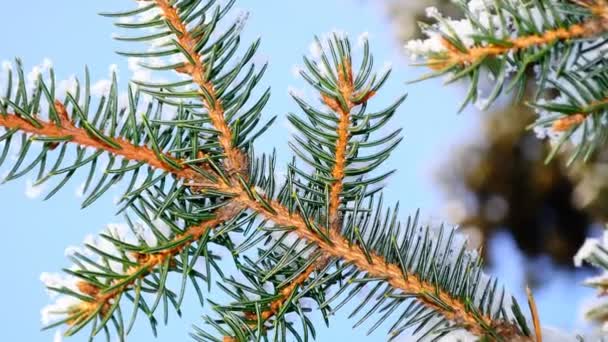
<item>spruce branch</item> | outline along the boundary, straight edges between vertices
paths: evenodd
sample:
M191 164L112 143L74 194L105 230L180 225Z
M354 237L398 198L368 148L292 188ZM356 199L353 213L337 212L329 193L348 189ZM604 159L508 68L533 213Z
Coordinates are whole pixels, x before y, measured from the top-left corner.
M596 72L590 73L583 69L582 65L577 69L564 74L558 78L550 78L548 84L558 90L559 96L549 99L543 99L530 104L540 115L532 126L540 138L549 138L555 142L553 149L547 157L547 161L552 160L560 150L569 150L570 157L567 161L569 165L580 159L586 162L605 145L607 137L605 128L608 112L608 94L605 89L608 79L608 75L604 68L598 68ZM565 149L566 145L571 145L569 149Z
M497 338L528 340L527 334L523 333L517 326L507 321L498 320L488 314L483 314L471 308L464 298L471 300L467 293L461 298L446 290L442 289L440 284L431 279L426 279L414 274L408 274L407 266L398 262L396 255L391 254L393 260L389 260L384 256L366 250L365 244L360 245L348 240L339 232L329 230L326 238L322 238L310 229L304 218L289 211L277 202L269 202L275 213L265 210L263 206L242 196L237 201L257 212L278 225L293 228L292 232L305 240L313 242L326 255L352 265L372 279L381 279L390 284L392 288L402 291L404 295L413 296L427 307L452 322L456 322L456 326L465 329L478 336L490 336ZM396 246L399 250L404 246ZM323 227L319 230L326 231Z
M425 40L415 40L408 43L405 48L415 57L422 56L424 60L421 64L435 70L419 80L446 75L448 84L465 78L470 81L469 89L460 110L470 103L478 102L485 110L505 91L515 91L520 98L524 91L529 69L533 67L537 68L537 78L542 88L551 73L561 74L571 65L587 55L594 55L593 48L587 48L595 41L601 41L608 30L607 14L608 4L604 0L576 1L569 0L563 1L559 0L523 2L510 0L505 1L483 2L483 7L468 1L462 1L459 6L465 18L461 20L453 20L443 17L435 9L428 10L427 14L439 22L435 25L423 28L429 38ZM480 89L483 83L482 76L486 73L490 74L494 84L489 96L484 99L480 99Z
M136 146L121 138L113 138L95 136L86 130L75 126L72 120L68 116L65 106L57 100L53 103L59 119L59 125L38 119L28 120L17 113L6 113L0 116L0 125L10 132L19 131L27 133L39 138L47 138L51 141L56 143L63 142L69 142L84 147L90 147L96 150L103 150L132 161L141 162L163 171L184 179L197 179L196 173L192 169L186 168L175 168L180 162L165 155L161 155L146 146Z
M213 179L204 178L187 165L180 168L169 168L166 163L182 165L175 160L162 158L150 148L133 145L122 140L111 139L105 144L89 138L84 128L72 128L67 131L36 121L40 127L36 130L33 125L20 119L8 119L16 116L5 115L3 123L16 125L7 127L11 129L23 129L30 133L45 137L47 133L53 138L69 135L75 137L72 143L90 144L99 149L114 152L126 158L131 158L135 161L143 161L175 175L202 193L209 192L225 194L231 198L230 203L250 210L261 215L267 220L274 222L277 226L288 227L296 234L302 238L313 243L329 257L340 259L372 277L383 279L396 289L402 290L404 293L415 296L429 308L435 310L447 319L482 337L489 331L498 330L501 336L521 336L519 329L505 322L498 323L491 317L470 310L467 304L448 292L438 289L437 284L413 275L406 275L394 256L391 262L386 257L368 250L362 240L355 244L344 237L340 232L319 226L317 230L311 228L308 218L297 212L292 212L279 201L260 194L255 187L250 188L246 184L233 182L227 178L218 177ZM145 262L141 269L142 273L150 268ZM154 261L160 260L158 256L143 259ZM164 254L163 260L168 260L170 255Z
M65 322L71 327L64 335L69 336L76 334L87 322L98 317L101 321L106 321L114 315L118 306L113 304L118 302L128 291L137 292L141 291L142 280L154 273L162 274L164 278L175 256L179 255L194 242L198 242L207 231L215 227L231 217L224 215L189 228L182 234L177 236L166 244L170 246L176 246L157 253L134 253L133 257L135 261L132 266L117 279L104 284L99 283L99 281L81 280L77 282L76 286L81 294L85 296L80 302L69 307L66 313ZM121 327L119 335L124 337L125 331ZM64 291L64 289L57 289L49 288L58 292Z
M333 112L338 121L335 131L336 143L332 155L336 157L330 172L332 180L328 185L329 189L329 206L327 214L329 228L337 231L341 229L342 222L341 203L348 203L348 199L343 198L344 183L346 168L349 163L347 154L350 145L352 149L351 136L350 132L356 125L357 120L353 120L351 113L356 106L365 105L373 97L374 93L370 88L359 89L355 85L355 77L353 69L350 47L347 40L341 39L335 34L330 44L331 53L338 61L335 70L323 69L333 74L334 82L323 80L319 83L331 84L330 89L322 89L319 95L323 104ZM261 313L261 318L264 322L281 310L294 292L307 281L314 272L324 269L331 259L327 257L322 257L309 266L281 289L279 298L272 302L269 308ZM316 77L303 74L306 79L323 78L314 65L310 60L304 59L309 69ZM245 318L255 317L256 312L245 313ZM322 45L321 41L317 37L316 44ZM334 93L330 93L332 87L336 89ZM365 72L363 65L360 71Z
M373 72L373 58L369 51L369 43L364 41L363 54L360 67L356 71L353 65L350 42L336 33L324 41L316 38L315 44L320 55L317 59L304 58L305 69L299 73L319 93L320 101L324 108L318 109L292 92L292 96L306 115L307 120L295 114L290 114L288 118L300 134L294 137L295 142L290 144L294 152L304 163L315 169L311 174L295 164L291 166L302 180L294 179L294 185L312 196L307 201L323 202L328 198L329 206L318 210L325 210L325 226L338 225L343 209L358 200L359 195L371 196L382 188L381 183L394 171L389 171L376 176L370 176L401 142L400 129L395 130L384 136L376 137L377 132L389 122L405 99L404 95L392 105L375 113L366 112L369 101L383 85L390 74L390 68L380 75ZM361 194L361 189L368 187L367 193Z
M247 155L244 149L273 122L273 118L257 132L252 131L260 119L261 111L269 97L268 89L250 109L238 114L250 97L252 89L257 83L265 71L265 66L256 74L252 64L247 73L239 79L241 73L248 65L259 45L259 40L253 43L239 60L230 65L239 45L242 19L238 20L222 33L216 32L219 23L227 14L234 4L234 0L227 2L223 7L219 5L212 7L217 2L184 1L154 0L140 10L117 13L107 13L102 15L119 19L115 25L137 31L146 30L146 35L137 37L116 37L121 41L143 41L151 45L150 50L143 52L119 52L123 55L141 59L141 66L156 71L172 71L189 77L186 81L171 82L159 84L135 80L145 93L152 95L162 101L175 104L189 101L188 106L195 108L201 107L216 133L218 142L223 151L222 158L230 174L237 172L246 175ZM178 63L158 61L158 56L177 58ZM123 17L136 19L137 24L126 24L120 21ZM219 151L212 149L208 152L217 156Z
M75 286L49 287L71 300L52 327L67 323L69 336L91 324L93 336L107 329L110 321L122 339L129 331L139 310L145 312L155 330L154 312L161 302L179 309L184 296L185 279L198 277L211 284L211 264L225 283L238 287L237 302L221 312L229 330L212 320L207 320L221 332L224 340L242 340L265 334L266 328L292 329L283 322L285 312L296 309L307 325L302 308L294 303L305 295L314 294L324 315L341 307L367 284L374 284L374 289L356 309L354 315L370 302L377 301L360 322L378 310L385 312L374 329L402 305L408 305L390 330L393 338L414 325L422 338L438 338L462 328L480 338L495 340L531 341L533 336L515 300L507 309L504 289L500 291L495 280L482 278L480 258L453 243L453 230L446 240L442 229L435 235L411 220L403 230L394 210L372 205L390 172L374 176L374 172L400 142L399 129L377 138L374 134L391 120L405 96L380 112L366 113L368 102L389 78L390 70L378 76L372 71L373 60L366 42L359 72L353 70L349 39L335 35L329 43L330 60L323 51L319 61L304 60L309 71L302 76L321 93L321 101L330 111L316 109L294 95L309 122L294 114L288 116L299 132L293 152L315 170L311 173L291 163L286 184L275 193L274 157L256 157L251 144L272 122L256 130L268 94L264 94L248 111L243 109L265 69L256 74L253 67L239 80L239 74L255 53L257 41L229 71L224 70L238 47L239 22L219 36L214 30L232 4L214 9L210 20L205 19L215 1L185 0L154 0L135 10L106 16L129 17L152 13L152 17L133 23L117 22L122 27L133 29L157 29L150 35L119 39L156 42L166 49L122 54L144 58L159 56L183 56L183 62L148 67L188 75L190 80L160 84L137 82L142 91L155 97L139 124L136 116L138 91L130 91L130 102L125 110L118 108L115 85L95 115L90 113L89 86L84 86L84 101L77 93L69 93L66 103L57 102L53 92L42 79L37 83L33 98L28 98L21 76L16 94L9 93L0 103L0 125L8 131L0 140L8 141L17 132L45 144L40 158L16 174L24 174L43 159L56 145L95 149L94 156L83 161L80 155L69 171L74 171L103 153L124 160L114 180L96 186L91 202L124 175L149 166L148 179L136 189L129 185L123 209L136 214L148 229L138 234L131 219L126 216L134 236L101 235L111 246L111 252L94 243L87 246L99 260L80 252L74 255L75 268L64 271L79 279ZM261 292L260 284L272 280L276 294L251 301L245 294L245 286L223 275L207 245L214 243L229 249L239 263L244 251L259 246L262 239L274 247L260 249L260 266L253 261L239 269L258 285L252 292ZM325 298L328 287L341 283L341 292L354 287L348 297L334 308L329 307L340 295ZM184 281L179 295L166 287L169 272L182 273ZM158 113L151 115L154 105L178 108L175 120L163 120ZM121 307L122 297L134 303L131 321L125 324ZM207 268L206 275L194 270L194 262L203 255ZM236 246L227 234L231 232L246 235L246 241ZM14 168L18 169L28 150L27 141ZM141 292L154 294L153 305L148 305ZM48 112L42 113L42 95L47 98ZM169 227L162 233L157 220ZM201 338L215 339L204 331ZM274 327L264 324L274 318Z
M203 57L194 49L204 37L199 37L197 41L187 29L175 6L167 1L159 0L154 3L160 8L162 16L177 38L175 43L186 56L188 62L175 66L175 71L189 75L200 88L201 92L201 97L212 123L219 135L218 139L227 157L226 165L228 170L235 170L241 173L245 172L246 160L246 155L233 145L234 140L232 132L224 119L224 109L213 84L204 78L210 74L203 63ZM100 295L95 295L93 304L89 303L85 305L88 310L78 310L84 320L94 316L98 313L105 317L105 310L99 311L98 307L109 307L108 302L121 295L139 279L143 278L152 270L178 255L191 244L198 241L207 230L221 223L230 219L238 213L239 208L235 208L229 202L215 212L216 218L188 229L182 234L176 236L168 245L174 247L164 250L160 253L144 254L138 255L137 259L141 264L129 270L128 274L134 274L138 277L129 276L127 281L117 284L111 284L112 291L107 291ZM187 171L174 173L176 177L193 181L197 180L196 173L191 168L186 167ZM151 151L143 147L139 152L139 159ZM85 282L81 288L85 289L90 288L97 289L92 285ZM207 159L203 153L198 151L197 156L199 160ZM162 169L164 165L156 163L149 163L149 165ZM127 153L123 157L133 159L138 158ZM79 321L73 320L69 324L77 325ZM209 166L205 165L201 168L209 170ZM175 160L172 165L180 165ZM188 10L186 6L181 10ZM159 96L162 100L165 96Z
M294 280L287 283L282 282L277 293L270 294L269 298L278 298L271 301L268 310L249 304L241 304L250 309L242 309L239 303L228 306L222 314L226 324L232 327L235 336L248 336L253 328L262 326L271 315L276 315L278 310L283 317L286 309L295 305L293 299L302 295L286 297L303 281L307 281L315 269L320 269L330 260L342 260L347 264L354 264L371 279L381 279L387 281L392 287L419 298L425 298L424 293L431 288L436 288L437 284L415 278L400 282L408 267L403 265L399 268L397 258L390 263L377 256L382 261L374 260L373 243L363 240L351 221L342 231L320 226L314 222L324 222L323 218L315 220L313 217L309 218L306 213L316 213L314 201L306 201L309 205L300 203L299 194L288 195L292 191L288 185L287 195L279 196L279 201L264 201L264 205L256 203L255 196L245 196L235 197L241 204L261 214L277 226L289 227L288 232L297 234L301 238L313 242L322 252L325 258L320 258L305 267L296 267L295 272L286 277ZM436 310L448 320L455 320L459 326L482 336L515 336L520 333L517 327L511 326L509 322L502 323L495 317L479 315L474 312L467 312L468 306L464 304L453 311L449 310L458 299L452 298L450 292L442 292L437 300L422 301L432 310ZM387 245L392 235L386 236L372 236L372 240L376 237L379 245ZM314 198L314 191L299 184L295 187ZM280 262L269 273L275 273L286 268ZM208 323L223 331L213 320L207 319ZM201 332L204 339L213 339L209 334ZM242 311L242 316L235 316L231 311ZM283 321L277 319L274 324L275 330L280 328L276 325ZM301 174L296 167L292 167L293 174ZM388 265L388 269L376 268L376 265ZM327 72L327 84L332 71L330 68ZM308 179L313 186L318 182L314 179ZM345 239L344 236L353 236L354 241ZM399 278L393 273L401 269ZM290 206L294 209L288 210L281 204ZM249 299L243 298L244 302L251 303ZM310 106L302 106L310 112ZM295 183L293 175L289 183ZM265 303L268 299L259 299ZM297 254L302 253L297 248Z
M354 92L354 83L352 67L352 62L344 56L338 67L338 82L337 87L341 96L345 101L346 108L343 108L339 101L324 94L321 94L324 103L336 113L339 118L339 121L336 134L338 138L336 144L335 156L336 160L332 172L334 180L330 190L329 217L330 223L339 218L337 217L340 204L340 196L343 189L343 182L345 175L346 153L347 146L349 139L349 130L351 123L350 114L356 104L351 100ZM366 99L372 96L372 93L364 95Z
M516 53L520 50L522 50L554 44L559 41L565 41L583 38L590 38L605 31L603 20L606 15L604 12L608 13L608 5L605 9L603 6L596 5L593 7L589 6L592 13L596 16L581 23L555 29L543 31L536 35L523 36L505 39L499 42L483 46L478 45L470 48L464 48L464 51L445 37L441 41L446 51L443 55L434 57L429 59L428 65L434 69L440 70L449 67L459 66L463 67L477 64L482 60L489 57L495 57L512 53Z
M243 171L243 167L246 165L245 154L233 145L234 140L232 132L225 119L225 111L221 101L218 97L215 87L206 77L208 70L213 66L207 66L203 64L203 56L196 51L196 47L205 36L195 39L187 29L176 7L172 5L169 0L156 0L156 4L162 10L162 15L167 23L172 29L177 38L179 46L183 50L187 57L187 62L175 68L178 73L183 73L189 75L196 84L200 87L201 96L213 125L219 133L219 141L226 154L229 164L229 169Z
M88 70L85 74L84 87L76 79L74 89L68 92L63 102L58 101L59 91L53 70L49 71L49 79L44 80L42 74L32 88L28 89L21 64L17 59L17 81L13 82L10 69L5 96L0 99L0 119L7 132L0 137L0 142L4 142L4 148L0 156L0 164L4 163L12 146L20 146L17 155L17 161L6 177L5 182L20 177L39 167L36 183L40 184L58 176L64 177L47 196L46 200L57 193L74 175L78 169L89 166L89 172L85 182L83 192L88 194L83 203L83 207L90 205L114 185L127 176L131 178L124 196L134 199L132 195L167 180L168 176L180 174L184 177L193 177L192 173L184 170L181 164L189 158L181 147L191 143L191 138L196 134L203 138L195 144L204 148L209 142L199 129L191 127L185 128L175 124L168 124L161 120L167 109L162 102L156 101L145 103L140 99L140 93L130 88L127 95L129 102L127 108L120 108L116 80L113 75L109 92L97 99L93 99ZM194 120L195 114L182 108L171 110L177 113L176 122ZM75 146L75 157L71 158L70 146ZM138 111L146 113L142 120L136 115ZM104 167L102 159L105 153L108 159ZM198 170L198 174L210 176L203 170ZM43 144L41 149L35 148L36 142ZM15 137L21 135L21 141L17 143ZM145 181L140 182L141 176L145 176ZM53 154L56 162L51 163ZM30 154L35 157L28 161Z
M607 83L605 47L608 30L608 2L604 0L559 0L517 1L506 0L502 1L461 1L460 7L464 20L454 20L444 17L434 8L427 9L427 15L436 19L438 23L430 27L422 26L430 39L410 41L406 47L413 55L421 55L424 59L422 64L435 70L423 78L447 75L447 83L468 78L468 91L461 110L470 102L476 102L485 110L504 92L515 90L516 99L521 100L526 87L531 85L537 89L529 105L537 111L539 118L527 128L533 128L539 138L548 140L553 148L545 159L548 163L561 151L570 154L565 163L569 166L579 160L585 162L601 156L607 141ZM603 269L601 257L603 246L595 239L588 239L573 260L578 267L584 260ZM528 293L536 339L542 340L538 311L529 291ZM605 307L600 305L589 313L589 317L600 322L606 322ZM603 290L606 277L591 278L588 285ZM491 86L490 97L480 99L480 88ZM490 84L484 81L483 76L490 76ZM529 82L530 77L535 83Z

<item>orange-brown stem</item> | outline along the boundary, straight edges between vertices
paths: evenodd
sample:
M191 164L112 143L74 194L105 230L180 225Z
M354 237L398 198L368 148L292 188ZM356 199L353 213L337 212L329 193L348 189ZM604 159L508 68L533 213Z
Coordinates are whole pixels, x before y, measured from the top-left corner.
M337 258L354 265L371 276L384 278L395 288L411 294L417 294L422 302L441 313L447 319L459 323L464 328L477 335L483 335L482 325L505 329L505 336L518 336L517 328L507 323L497 322L488 316L481 316L481 325L476 316L467 310L467 304L453 298L447 293L436 289L435 286L422 280L414 275L404 277L398 265L389 263L381 256L372 254L369 262L362 248L352 244L341 235L339 231L329 230L330 243L326 241L307 228L306 222L300 216L293 214L278 201L266 198L273 211L267 209L258 202L250 198L247 192L238 185L219 182L217 184L201 183L204 187L234 194L233 203L241 208L247 208L262 215L267 219L281 226L295 227L294 232L303 238L316 244L328 257ZM172 169L159 160L153 151L145 147L132 145L128 142L120 139L113 140L120 148L116 149L91 138L83 129L68 125L60 127L47 123L41 122L42 128L36 128L26 121L14 115L0 115L0 125L10 129L18 129L32 134L49 137L62 137L71 136L72 143L109 151L130 160L145 162L154 167L172 173L177 177L196 185L199 178L196 172L187 168L180 170ZM433 294L450 306L451 310L437 306L432 300L425 300L424 293ZM150 257L142 267L149 269L162 262L164 255ZM221 223L226 218L219 215L216 219L203 224L205 228Z
M202 57L195 49L197 42L192 36L188 30L185 24L180 17L177 9L171 5L169 0L156 0L156 3L160 9L163 16L178 33L180 34L176 35L179 43L189 56L188 60L194 62L187 62L175 71L189 75L198 86L210 96L212 102L201 96L207 110L210 119L214 127L219 133L219 141L226 155L229 171L240 171L245 169L247 164L246 157L240 150L233 145L233 134L224 116L225 112L222 102L218 99L216 90L214 86L209 80L205 79L206 67L202 61Z
M338 68L338 87L341 95L345 100L347 108L343 108L338 101L327 96L323 96L323 100L326 105L336 112L339 118L337 132L337 136L335 156L336 160L332 172L332 177L334 180L330 190L329 199L329 209L330 221L334 226L339 220L339 210L341 193L343 192L346 163L346 154L350 135L349 130L351 121L350 112L355 105L351 99L354 91L352 67L350 62L346 58Z
M353 102L352 98L354 94L354 83L353 72L351 63L348 59L344 59L342 63L338 68L338 88L342 96L345 100L347 108L344 109L337 100L322 93L322 101L338 115L339 119L335 154L336 158L334 166L332 170L332 176L334 180L330 190L329 216L331 228L339 232L341 221L339 213L340 197L344 187L344 183L346 163L346 154L350 135L349 131L351 120L351 111L357 105L368 101L374 94L370 91L357 103ZM280 292L280 298L271 303L270 308L261 314L262 320L267 320L279 311L293 292L306 281L317 270L321 269L326 266L329 258L322 257L311 265L282 290ZM246 318L255 318L255 313L247 313Z
M326 257L337 258L354 265L371 276L384 278L395 288L411 294L416 294L425 305L442 313L445 318L458 323L464 328L477 335L483 335L482 326L490 326L504 330L504 336L518 336L517 328L507 323L494 321L490 316L479 317L467 310L467 304L452 297L447 293L413 275L404 277L398 265L389 263L381 256L372 254L369 262L365 253L359 246L352 244L341 235L338 230L329 230L330 243L309 230L304 219L292 213L278 201L265 198L273 210L269 210L255 200L250 198L248 192L239 186L237 182L211 184L202 180L194 170L187 168L176 170L163 163L151 149L141 146L135 146L122 139L112 140L119 148L112 147L89 136L84 129L75 127L70 123L63 123L62 128L50 123L40 122L41 128L35 127L25 120L14 115L0 115L0 125L8 129L16 129L36 135L50 137L63 137L70 136L70 142L84 146L105 150L130 160L146 162L153 167L167 171L195 186L199 181L203 187L234 194L233 205L239 208L247 208L260 214L277 225L296 228L292 231L303 238L316 244L324 253ZM141 267L149 270L166 260L167 254L161 254L150 257ZM433 294L451 307L451 311L441 307L430 300L426 300L424 294ZM201 234L209 227L220 223L228 218L218 215L216 219L203 223L204 227L197 232ZM102 297L105 302L113 297Z
M205 187L234 194L231 205L237 208L247 208L260 214L279 225L295 228L294 232L303 238L316 244L324 253L326 258L337 258L354 265L371 276L385 278L393 287L406 293L415 294L427 306L438 311L448 320L459 323L462 327L479 336L483 335L483 326L491 326L503 332L503 336L521 338L516 327L506 322L497 322L487 315L479 317L467 310L467 304L438 289L433 285L413 275L404 277L398 265L390 264L381 256L372 253L369 261L365 252L358 246L352 244L342 236L338 230L333 229L329 230L330 243L323 239L309 229L301 217L292 213L278 201L265 198L273 210L269 210L254 199L250 198L248 192L239 186L238 182L210 184L199 177L198 173L187 167L178 170L169 166L158 157L155 152L144 146L136 146L121 138L113 138L113 147L87 134L85 130L70 123L64 107L59 103L55 104L62 120L61 126L41 121L39 127L35 127L27 121L13 114L0 115L0 125L8 129L15 129L38 136L61 138L69 137L69 141L79 145L108 151L129 160L145 162L152 167L166 171L192 184L200 183ZM114 291L94 294L94 288L81 283L82 289L95 295L96 300L86 310L93 310L105 306L122 291L134 283L128 283ZM181 250L170 250L160 253L141 257L142 264L138 266L137 270L149 272L172 256L176 255ZM223 215L217 215L215 219L205 222L199 227L193 228L185 233L194 237L191 241L196 241L206 230L223 222L229 218ZM318 265L300 276L294 283L282 290L289 293L306 280ZM451 309L447 310L426 297L425 294L431 294L448 304ZM282 304L278 302L274 306Z
M607 30L605 19L598 19L597 14L592 8L592 13L597 15L585 23L575 24L568 27L544 31L543 34L518 37L506 40L508 44L490 44L483 46L475 46L468 49L464 52L458 49L445 39L441 39L446 51L440 56L429 59L428 64L432 69L442 69L449 66L458 65L464 66L473 64L486 57L504 55L510 52L515 52L529 48L552 44L558 41L563 41L581 38L592 37ZM603 13L608 13L608 9L602 9Z
M158 253L146 254L135 254L138 265L130 268L124 275L127 276L139 274L138 278L133 279L107 292L103 292L95 286L85 281L81 281L77 285L81 292L94 298L94 300L89 302L82 302L77 309L79 313L84 315L84 317L89 317L96 312L100 312L103 316L111 306L113 300L130 288L140 279L150 274L157 268L180 253L198 240L210 229L214 228L230 218L231 210L218 210L216 218L204 222L199 225L188 228L184 233L175 237L173 241L180 241L187 237L191 237L188 241L178 246ZM122 280L115 280L112 285L119 284ZM73 326L78 321L70 322Z
M251 199L241 190L241 195L234 200L255 211L277 224L283 226L294 227L293 232L305 239L314 243L329 257L341 259L346 263L355 265L358 269L367 273L371 276L383 278L394 288L401 290L405 293L417 295L419 300L427 306L439 312L447 319L458 324L477 336L484 336L483 326L493 327L506 337L519 337L522 341L526 339L519 332L517 328L508 322L496 321L487 314L479 317L467 309L467 304L414 275L404 276L399 266L395 264L388 263L384 257L372 253L369 260L363 250L346 239L337 231L329 230L329 243L307 228L306 222L300 217L289 212L289 210L276 201L268 201L275 212L269 211L257 202ZM452 309L448 310L432 301L429 296L435 296L448 305Z
M569 130L573 127L579 125L584 122L587 117L593 113L601 110L605 110L608 105L608 98L597 101L593 101L590 105L582 109L581 112L562 117L553 122L552 126L552 130L556 132L564 132Z
M531 290L528 286L526 289L528 300L529 305L532 316L533 325L535 330L535 334L536 340L535 342L541 342L543 341L542 334L542 328L540 323L540 319L536 303Z
M306 269L287 286L280 290L279 294L279 298L270 303L269 308L261 313L261 320L264 321L277 314L286 303L287 300L292 294L296 290L307 281L314 272L319 269L321 265L326 263L327 258L322 257L313 263ZM258 319L256 313L246 313L245 318L253 321Z
M353 73L351 61L345 58L342 63L338 68L338 89L343 99L345 100L346 108L343 107L338 100L322 93L322 101L337 114L339 120L336 134L337 136L335 155L336 160L332 172L332 177L334 181L331 187L329 197L329 213L331 225L334 226L339 223L339 217L340 197L344 187L344 183L346 166L346 155L348 147L348 143L351 136L349 131L351 123L351 112L355 106L365 103L375 95L374 91L369 91L362 96L360 100L355 101L352 99L359 96L355 94Z
M199 177L195 171L187 167L180 169L175 169L160 159L153 150L145 146L136 146L121 138L113 138L112 140L118 148L109 145L90 135L83 129L75 126L66 116L61 114L65 112L65 107L60 102L56 102L55 107L62 121L61 126L58 126L53 123L38 120L41 127L36 127L26 120L14 114L0 115L0 126L10 130L15 129L37 136L53 138L65 138L70 137L68 141L81 146L104 150L132 161L144 162L157 169L165 171L183 179L198 179ZM179 164L177 160L174 161Z
M574 126L578 125L585 121L587 115L579 114L576 114L568 116L559 119L553 122L552 126L552 130L556 132L563 132L567 131Z

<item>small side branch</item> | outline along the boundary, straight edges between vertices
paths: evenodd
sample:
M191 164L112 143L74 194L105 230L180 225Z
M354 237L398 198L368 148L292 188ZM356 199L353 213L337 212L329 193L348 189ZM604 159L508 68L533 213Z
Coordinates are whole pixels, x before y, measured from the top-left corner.
M515 53L522 50L554 44L559 41L566 41L583 38L589 38L597 36L604 33L608 30L608 2L604 0L571 0L576 4L588 9L592 16L586 21L568 26L545 31L540 34L530 35L506 39L498 43L490 43L486 45L477 45L463 50L456 47L451 42L444 38L441 41L446 50L436 56L429 59L426 64L433 69L440 70L450 67L459 66L463 67L475 64L487 57L505 56L510 53Z
M90 147L99 150L103 150L132 161L144 162L157 169L165 171L183 179L196 179L200 178L195 171L189 168L176 169L163 160L151 149L145 146L136 146L121 138L110 138L111 144L89 134L83 128L77 127L71 122L67 115L66 108L58 100L55 104L55 108L61 120L61 126L48 122L37 120L38 125L34 126L33 124L17 115L12 113L5 115L0 115L0 127L4 127L8 130L17 130L37 136L52 138L62 138L69 142L85 147ZM180 161L174 160L176 165ZM172 158L167 155L166 158Z
M234 200L261 214L278 225L296 228L292 231L303 238L316 244L327 256L337 258L354 265L360 270L372 277L384 278L392 286L408 294L416 295L418 299L428 307L439 313L449 321L456 322L461 327L478 336L484 336L488 327L495 329L500 332L502 337L515 338L519 341L532 341L529 337L522 335L517 327L509 322L497 321L488 315L477 315L469 309L469 304L452 297L450 294L439 289L434 285L414 275L405 276L398 265L390 263L383 257L376 254L367 254L358 246L351 243L338 232L334 230L328 231L329 242L307 228L306 222L300 217L294 215L286 208L276 201L268 201L275 212L270 212L263 206L249 198L245 193ZM431 294L447 306L438 305L437 300L430 300Z
M459 50L446 39L442 39L442 43L446 49L446 53L442 56L429 59L428 64L434 69L440 69L457 65L463 66L472 65L484 58L492 56L503 56L509 53L515 52L539 46L549 45L558 41L562 41L580 38L589 37L596 35L598 30L596 21L589 21L591 22L580 24L575 24L567 28L560 28L553 30L549 30L540 35L526 36L519 37L505 41L505 45L489 44L486 46L476 46L468 49L464 52Z
M216 212L216 217L198 225L187 228L184 233L174 237L174 238L166 244L173 247L158 253L143 254L137 253L133 256L138 264L129 268L125 274L125 279L116 280L106 289L101 289L96 285L83 280L76 284L81 293L94 299L90 301L83 301L77 306L70 308L72 319L67 322L70 326L75 326L95 315L100 314L103 318L112 306L113 302L123 294L133 288L137 281L146 277L163 265L170 262L187 248L198 241L210 230L220 225L224 222L232 218L234 211L229 204Z
M350 137L349 129L351 122L350 113L355 105L351 99L354 91L352 67L350 61L345 58L342 63L338 68L339 79L338 86L341 95L345 100L347 108L344 108L334 99L324 96L323 100L326 105L336 112L339 117L337 133L338 138L336 144L335 156L336 160L332 172L332 176L334 180L330 190L329 214L331 225L339 225L339 210L341 193L343 189L344 183L346 163L346 154Z
M436 311L450 321L457 322L463 328L478 336L483 336L485 327L492 327L500 331L504 337L516 337L523 341L528 338L521 335L516 326L508 322L496 321L488 315L479 316L468 309L468 304L454 298L448 293L441 291L434 285L413 275L404 276L400 267L396 264L389 263L384 257L371 253L367 253L359 246L350 242L337 231L319 227L323 231L328 231L328 241L309 229L303 218L290 212L287 208L277 201L264 197L265 205L249 197L247 191L237 184L220 182L212 184L205 180L204 188L233 194L232 204L241 208L246 208L258 213L278 225L294 228L293 232L305 239L316 244L327 257L337 258L354 265L360 270L374 277L384 278L392 286L408 294L416 295L422 303ZM36 135L50 137L63 137L70 136L70 142L84 146L105 150L131 160L146 162L152 166L171 173L189 183L196 184L201 178L194 170L185 168L177 170L165 165L152 150L141 146L135 146L124 140L116 139L112 142L118 147L112 147L88 135L85 130L66 122L60 127L56 125L39 121L38 127L15 115L0 115L0 126L10 129L16 129ZM147 257L139 267L144 267L139 271L148 272L161 262L178 251L171 252ZM230 218L218 214L214 220L206 222L200 227L185 233L195 237L211 227L220 224ZM301 274L296 282L282 290L286 293L296 288L310 276L319 266L316 262L311 268ZM444 303L448 304L449 310L430 299L426 299L425 294L432 294ZM114 297L106 294L94 303L104 303ZM91 287L86 291L95 291ZM283 304L278 301L275 306Z
M206 67L203 63L203 57L196 50L197 40L191 35L182 19L180 17L177 9L173 6L169 0L156 0L156 4L160 9L165 20L177 31L176 35L179 43L183 49L188 55L188 63L176 70L177 72L189 75L192 79L208 97L200 95L203 102L214 127L219 133L218 139L227 157L229 170L236 171L240 171L245 170L247 163L246 156L237 148L233 145L233 134L224 116L225 112L221 101L218 97L215 87L209 80L205 79Z
M262 312L260 316L262 321L265 321L278 313L284 305L286 305L288 300L295 291L308 280L315 271L319 270L321 264L327 264L327 258L322 257L303 271L301 274L279 292L280 298L270 303L269 309ZM253 312L248 314L245 318L255 321L258 319L257 315Z

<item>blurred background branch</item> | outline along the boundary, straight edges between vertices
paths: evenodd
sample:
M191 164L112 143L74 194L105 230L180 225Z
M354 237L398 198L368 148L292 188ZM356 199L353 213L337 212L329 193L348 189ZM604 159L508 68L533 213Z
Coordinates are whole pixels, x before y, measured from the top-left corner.
M492 264L489 241L499 232L506 231L511 234L519 250L528 258L548 257L556 264L573 271L572 258L594 226L606 220L608 197L608 165L602 153L593 157L591 161L574 167L565 168L566 158L558 157L546 165L545 160L551 149L548 141L539 140L527 127L534 122L537 116L532 108L525 105L525 101L504 98L501 106L494 106L488 111L479 113L481 124L479 136L460 143L439 165L435 178L445 198L444 214L452 223L460 225L478 246L484 246L489 263ZM457 18L462 15L450 0L385 0L385 9L393 24L395 37L403 44L409 40L422 37L418 22L432 23L424 11L429 7L436 7L447 17ZM527 94L531 96L536 89L536 83L528 83ZM527 275L534 274L533 266L528 266ZM534 285L535 279L529 276L527 281ZM437 115L452 115L445 113Z

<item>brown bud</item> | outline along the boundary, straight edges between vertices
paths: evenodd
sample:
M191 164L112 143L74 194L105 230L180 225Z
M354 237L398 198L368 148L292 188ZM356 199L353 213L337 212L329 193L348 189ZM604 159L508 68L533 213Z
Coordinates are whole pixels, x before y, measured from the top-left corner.
M563 118L557 120L553 123L552 128L555 132L563 132L568 130L572 127L580 124L584 121L586 117L582 114L574 114L576 115L567 116Z
M84 294L88 295L92 297L96 296L99 292L99 288L96 286L88 282L82 281L81 281L77 283L77 287L80 292Z

